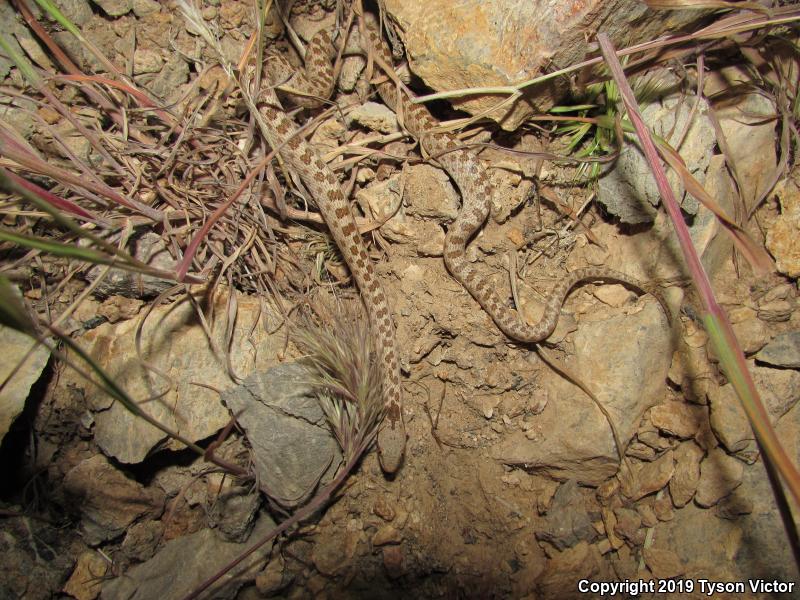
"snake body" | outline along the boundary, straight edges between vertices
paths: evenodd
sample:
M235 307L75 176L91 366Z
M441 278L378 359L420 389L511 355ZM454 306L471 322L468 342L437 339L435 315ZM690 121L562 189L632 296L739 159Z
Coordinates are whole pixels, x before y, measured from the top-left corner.
M403 127L446 169L462 194L462 209L446 234L443 252L446 267L473 297L507 336L520 342L535 343L544 340L552 333L558 323L561 307L571 288L582 282L599 280L624 282L642 291L647 291L637 280L604 266L580 268L563 276L547 298L543 315L536 324L529 324L495 292L490 281L475 270L466 258L466 244L487 219L494 188L486 170L474 151L464 148L453 134L437 131L438 124L426 107L411 102L390 79L376 86L385 104L402 116ZM360 290L383 363L384 371L385 420L378 434L379 458L383 469L391 473L398 469L403 459L406 436L402 414L399 363L392 318L386 295L376 277L348 204L342 193L337 179L324 162L302 137L295 135L297 128L285 114L273 90L265 87L260 97L261 113L269 128L268 141L299 176L317 202L323 217ZM329 54L332 47L330 36L322 31L311 41L306 57L306 72L313 70L316 74L307 78L309 86L322 96L330 89L325 69L330 70ZM376 53L384 65L391 65L391 55L372 16L364 14L362 36L368 46L365 51ZM302 75L292 80L293 85L301 86Z
M446 234L443 252L445 263L449 271L465 288L490 316L501 331L514 340L527 343L540 342L550 336L558 323L561 307L570 290L579 283L590 281L606 281L623 282L641 291L649 291L644 285L627 275L606 267L598 266L579 268L565 275L556 285L547 297L543 314L536 324L528 324L516 311L501 300L490 281L475 270L466 258L466 244L483 224L488 216L494 188L483 164L473 150L465 149L455 136L446 132L437 132L438 123L424 106L410 102L406 95L400 95L401 106L397 106L398 93L395 84L389 81L378 85L379 94L387 105L403 115L403 123L411 135L444 167L458 187L462 196L462 209ZM390 52L370 15L365 15L365 30L370 45L386 65L391 63Z
M332 236L356 281L369 317L371 330L376 339L383 372L383 387L385 415L378 436L379 459L383 470L391 474L398 469L403 459L406 437L402 415L399 364L393 321L386 294L376 276L349 205L342 192L338 179L319 155L297 131L297 127L284 111L272 86L263 86L258 97L259 112L264 122L268 142L280 155L283 160L299 177L318 206ZM306 71L315 73L304 81L298 78L290 82L297 87L306 86L309 92L319 95L319 89L328 87L324 69L330 70L329 53L332 44L329 34L321 31L309 45L306 58Z

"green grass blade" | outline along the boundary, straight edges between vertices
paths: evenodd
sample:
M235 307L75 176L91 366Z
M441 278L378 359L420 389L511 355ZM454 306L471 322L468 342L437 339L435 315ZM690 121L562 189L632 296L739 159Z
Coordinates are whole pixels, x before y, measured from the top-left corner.
M80 31L60 10L54 3L49 0L36 0L37 4L50 15L50 17L66 29L78 39L83 39L82 33Z
M0 33L0 49L13 61L15 65L20 71L32 87L38 88L41 83L41 79L31 63L24 56L20 55L2 33Z

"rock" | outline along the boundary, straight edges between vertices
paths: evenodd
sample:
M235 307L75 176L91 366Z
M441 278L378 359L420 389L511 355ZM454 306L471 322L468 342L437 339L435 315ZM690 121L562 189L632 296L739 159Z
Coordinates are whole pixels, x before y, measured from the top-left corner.
M94 600L100 594L103 581L111 566L108 561L95 551L86 551L79 556L73 572L62 590L77 600Z
M710 416L711 427L718 440L731 453L754 457L758 452L754 435L743 407L731 384L720 386L709 389L708 397L711 409Z
M670 440L660 434L650 420L650 424L645 420L641 425L636 435L636 439L643 444L655 451L647 460L654 460L656 456L661 454L661 452L670 448L672 444Z
M730 317L733 331L743 351L747 356L755 353L762 349L769 339L769 335L767 327L763 321L757 318L757 313L753 310L749 308L740 311L731 311Z
M58 5L62 13L79 28L83 26L89 22L93 15L92 8L87 0L60 0Z
M577 591L576 581L583 579L602 579L602 574L604 570L603 559L597 547L581 541L578 545L555 554L548 562L544 570L537 581L541 598L563 598L568 599L579 598L584 596Z
M672 503L668 496L664 495L657 495L653 502L653 509L659 521L670 521L674 516L674 511Z
M291 583L292 577L287 572L285 568L285 561L279 553L269 561L264 569L256 576L255 583L258 590L262 597L267 597L273 595Z
M43 600L62 597L61 591L64 584L75 570L75 555L81 553L86 547L74 536L72 528L65 529L63 521L52 523L30 518L27 507L4 504L4 508L11 512L4 518L0 535L0 554L3 564L0 573L0 593L4 599L19 599ZM80 577L81 582L76 582L76 588L85 589L85 578Z
M331 480L342 458L340 449L330 430L329 424L319 403L316 390L308 383L311 376L305 367L297 363L290 363L273 367L265 372L252 374L239 386L226 390L223 394L223 401L237 417L252 447L254 465L260 481L269 490L272 498L287 507L293 507L303 503L320 485L324 485Z
M157 49L145 48L137 48L133 56L133 75L139 75L147 73L159 73L163 67L164 61Z
M788 321L790 319L795 307L794 303L787 300L781 299L767 302L759 302L757 314L759 318L767 322L779 323Z
M629 304L633 293L624 286L620 284L606 285L600 286L592 292L594 296L604 303L615 308L619 308Z
M725 518L709 518L709 511L690 503L680 510L675 511L673 520L659 524L653 538L653 548L675 551L679 549L680 558L685 566L685 577L701 577L716 581L736 581L756 577L760 579L790 581L796 580L796 567L790 551L780 517L775 508L774 499L762 465L745 466L742 486L730 495L746 497L752 504L752 512L732 520ZM790 456L796 456L796 448L786 448Z
M764 120L763 115L773 115L776 109L771 99L759 93L747 93L739 91L737 95L737 101L722 107L715 107L715 113L727 143L727 151L736 167L738 185L742 186L741 194L747 206L751 206L767 185L771 185L769 174L773 172L777 164L776 145L776 125L774 121ZM748 76L739 66L721 68L718 74L721 79L728 79L729 85L744 81ZM706 81L710 86L715 80L710 79Z
M600 536L593 525L593 521L586 508L586 495L582 493L576 481L572 480L561 485L556 492L546 515L544 524L537 528L535 534L537 539L548 542L559 550L574 546L581 541L592 543Z
M730 456L723 450L718 448L711 451L701 463L701 474L694 501L700 506L706 508L714 505L729 494L741 484L744 466L742 462Z
M774 366L796 369L800 369L800 331L790 331L775 336L755 357L757 362L765 363Z
M680 386L686 400L700 404L704 403L707 391L715 382L715 374L708 359L704 341L702 347L693 347L685 344L680 350L674 352L668 378L675 384Z
M641 518L642 526L646 528L654 527L658 522L658 518L653 507L652 502L646 502L653 497L647 497L640 502L636 504L636 510Z
M410 224L400 197L401 189L399 176L394 176L386 180L375 182L356 192L356 200L363 211L378 223L382 223L380 230L389 240L401 243L407 243L416 238L417 233Z
M669 491L674 505L679 508L685 506L694 497L700 478L700 463L705 454L703 450L695 443L690 441L681 444L674 450L675 472L669 482Z
M252 543L264 537L275 525L271 518L265 515L259 518L249 542L241 544L222 541L212 530L204 529L195 533L169 541L152 559L130 569L123 575L104 584L101 598L105 600L124 598L131 600L148 600L154 598L165 600L178 600L186 597L211 575L215 574L250 547ZM268 542L245 559L239 566L223 576L213 587L213 598L233 598L241 586L255 578L256 574L263 566L272 549L272 543Z
M155 0L132 0L132 9L135 15L140 18L153 14L159 11L161 7L160 3Z
M187 82L189 78L189 67L186 61L182 57L175 55L171 55L167 60L164 66L160 71L147 86L154 95L165 100L172 100L174 94L176 94L181 90L181 86Z
M396 515L396 511L390 502L387 499L385 494L380 494L373 505L373 513L375 514L385 521L390 522L394 520Z
M753 360L748 360L747 364L762 400L766 407L773 422L788 412L800 399L800 372L790 369L776 369L758 365Z
M64 490L81 515L81 531L88 545L96 545L120 536L135 520L145 515L158 516L163 509L165 499L162 493L154 489L148 489L124 475L112 466L103 455L97 455L85 460L69 471L64 480Z
M132 7L132 0L94 0L94 3L98 5L108 16L115 17L124 15L131 11Z
M359 538L359 532L346 529L324 539L318 539L312 551L312 558L314 565L321 574L331 577L344 572L347 568L352 566L352 561L357 549Z
M254 524L261 501L260 495L253 488L235 487L227 487L216 497L210 516L210 523L215 526L225 541L242 542L247 539Z
M0 381L6 382L0 392L0 442L4 437L16 419L22 412L31 387L39 378L49 358L49 350L28 336L4 325L0 325L0 346L3 350L3 359L0 363ZM13 376L9 378L13 371Z
M788 276L794 278L800 277L800 250L797 243L797 238L800 231L800 187L791 179L787 179L785 183L776 187L776 191L780 202L781 214L768 230L766 236L766 245L771 254L775 257L778 270Z
M386 546L382 548L382 555L384 567L387 575L390 579L397 579L406 573L405 562L401 546Z
M650 419L654 426L670 435L683 439L693 438L699 429L699 423L707 417L703 408L683 402L670 401L654 406L650 412Z
M616 534L617 518L614 511L607 507L603 507L601 510L601 516L606 534L609 545L613 550L618 550L624 546L625 542Z
M647 547L642 550L643 557L647 566L655 578L661 579L668 579L677 577L685 573L685 568L677 554L671 550Z
M142 331L142 356L171 379L171 383L151 374L141 366L135 344L137 320L101 325L83 335L81 344L133 399L140 401L152 397L155 392L166 391L158 400L145 403L142 408L163 424L174 429L192 441L198 441L212 436L229 422L230 418L215 389L223 389L231 383L224 356L219 356L211 346L202 327L197 326L195 310L187 301L168 306L158 306L149 314ZM104 452L125 463L138 463L167 438L164 433L130 412L94 386L88 387L84 381L74 376L75 386L85 390L87 403L95 410L95 440ZM242 297L237 300L238 311L232 339L228 338L226 317L215 319L210 331L216 348L226 348L230 367L234 373L246 373L255 368L277 362L275 355L284 346L280 334L269 336L263 328L254 326L257 319L271 318L271 313L264 313L258 299ZM227 297L223 289L213 298L215 315L226 314ZM182 443L166 442L168 448L183 448Z
M576 357L566 366L589 384L611 415L619 432L624 447L638 428L643 413L661 399L670 359L669 349L670 339L660 308L656 303L649 303L638 313L582 324L575 335ZM607 421L594 403L575 387L560 376L548 372L542 380L550 398L559 398L560 402L550 402L535 421L536 429L547 433L540 439L529 440L525 432L514 431L492 450L492 457L505 463L545 472L560 479L574 479L584 485L596 486L614 474L618 467L618 456Z
M398 544L402 541L403 537L401 533L391 525L388 524L381 527L374 535L372 541L373 546L378 547L390 544Z
M121 549L125 556L138 562L142 562L150 559L154 554L156 549L161 541L164 531L163 524L159 521L147 520L141 522L135 523L128 528L122 544Z
M623 467L618 474L621 484L621 488L624 495L633 501L655 492L667 485L675 470L674 457L673 451L669 450L656 460L652 462L639 463L632 465L632 470Z
M408 214L425 218L450 221L458 216L460 204L459 197L446 172L426 164L421 164L408 167L403 170L403 200L407 208Z
M384 104L375 102L367 102L355 108L348 115L348 126L354 123L361 125L370 130L386 134L393 133L399 131L396 114Z
M614 533L621 538L626 539L635 545L642 543L644 538L644 532L639 531L642 524L640 515L637 511L627 508L621 507L614 510L616 521L614 528Z
M94 290L94 294L102 298L117 295L133 298L147 299L158 295L170 288L173 284L160 278L119 269L112 268ZM176 262L167 249L164 241L160 235L152 232L146 232L133 243L133 254L135 258L151 267L171 271L176 270ZM93 282L98 277L105 267L96 266L89 269L86 276L88 280Z
M753 512L754 506L753 501L740 493L741 487L723 499L716 505L716 515L721 518L732 520Z
M624 223L632 224L653 222L660 199L660 195L638 140L622 151L614 167L599 180L598 199L607 209ZM687 128L687 118L691 115L693 120L681 148L681 155L691 172L702 184L705 180L716 138L712 122L707 115L709 104L705 99L701 100L702 110L693 113L687 110L679 110L678 105L688 100L681 95L675 94L665 99L645 106L642 110L644 119L653 126L654 133L669 140ZM701 254L717 230L708 214L700 216L690 228L694 241L701 239L706 243L698 247ZM668 181L679 202L685 197L683 186L677 174L671 170L667 173ZM697 200L687 198L688 204L684 201L683 210L694 216L699 212ZM660 77L666 85L671 79L662 72ZM727 206L731 201L723 199L723 205Z
M473 0L459 5L459 10L453 10L449 0L427 0L423 3L404 0L389 0L382 5L397 27L408 55L412 71L436 91L514 84L533 78L547 70L578 63L591 53L593 34L602 27L618 47L653 39L668 31L679 29L698 18L698 12L672 10L667 24L661 14L635 2L616 0L612 2L566 2L549 5L532 3L511 6L504 3ZM536 86L534 95L526 94L524 100L490 114L508 131L513 131L529 116L548 109L565 91L564 81L546 83ZM497 104L503 97L471 95L450 100L456 107L474 114L482 113Z
M116 323L121 320L130 319L136 316L144 303L142 300L116 295L105 300L96 310L96 316L104 317L109 323Z

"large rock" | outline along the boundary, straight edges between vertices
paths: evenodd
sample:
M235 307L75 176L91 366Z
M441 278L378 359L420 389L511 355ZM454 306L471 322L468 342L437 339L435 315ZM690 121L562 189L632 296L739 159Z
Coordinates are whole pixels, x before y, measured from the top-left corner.
M649 303L638 313L580 325L575 338L576 357L567 364L568 368L590 386L612 417L624 447L634 434L645 411L661 400L670 360L670 336L660 306L655 303ZM534 428L525 432L515 432L493 449L492 457L505 463L545 472L558 479L574 479L585 485L598 485L617 471L619 459L608 422L596 405L577 388L559 375L551 372L542 379L550 398L558 398L558 402L550 402L535 422Z
M194 307L186 301L155 308L146 320L142 333L142 358L158 370L158 374L145 369L138 357L135 341L138 319L102 325L88 332L78 341L111 376L137 401L141 402L160 392L166 392L155 400L141 403L141 409L194 442L210 437L227 424L230 418L216 391L232 385L226 361L235 375L243 376L257 367L263 368L277 361L275 355L284 345L280 335L270 336L257 321L271 318L255 298L240 297L232 338L228 339L226 314L227 296L221 292L215 299L214 314L218 316L209 326L211 343L197 317ZM167 443L173 448L181 448L182 444L167 441L164 433L131 413L97 388L79 380L76 385L86 388L86 403L95 410L95 439L105 453L125 463L141 462L158 444Z
M593 43L600 28L607 33L618 48L654 39L665 33L672 33L703 16L698 10L655 11L634 0L601 0L554 2L542 0L512 4L504 0L466 0L458 3L458 9L454 10L451 0L385 0L382 4L396 23L407 51L412 71L436 91L519 84L548 72L576 64L597 51ZM530 115L547 109L565 92L565 77L526 90L524 99L490 115L507 130L514 130ZM494 106L505 97L496 94L450 99L457 108L476 114Z
M23 410L31 387L39 377L46 364L49 357L49 350L28 336L10 328L0 325L0 346L3 350L3 358L0 362L0 382L6 382L0 391L0 442L8 431L14 421Z
M266 515L260 518L247 543L234 543L221 540L214 531L207 529L170 541L150 560L130 569L123 575L105 584L101 596L103 600L147 600L151 599L176 600L186 597L202 583L241 555L257 541L265 536L276 524ZM245 559L242 563L223 576L212 588L212 592L200 597L220 599L234 598L239 588L247 582L252 581L263 566L272 548L272 543L267 543Z
M75 506L80 507L81 519L81 530L88 544L95 545L118 537L137 519L144 515L159 516L164 506L164 495L156 489L147 489L112 466L101 453L82 462L67 473L64 482L65 491Z
M306 500L317 488L318 483L323 485L331 480L341 460L341 451L331 431L314 389L309 383L311 376L308 370L301 365L296 363L276 366L266 371L253 374L241 385L227 390L222 399L235 415L252 447L254 464L259 480L273 499L288 507L294 507Z

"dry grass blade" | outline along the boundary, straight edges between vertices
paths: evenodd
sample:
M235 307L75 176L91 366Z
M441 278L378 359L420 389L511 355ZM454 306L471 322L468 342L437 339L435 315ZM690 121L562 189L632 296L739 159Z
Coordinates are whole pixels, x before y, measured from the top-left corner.
M655 10L665 10L688 9L698 10L717 9L746 9L763 12L767 12L767 8L755 2L722 0L645 0L645 4Z
M779 472L796 503L800 504L800 473L791 460L772 426L769 415L750 374L744 355L728 318L716 299L708 276L693 245L690 235L660 162L652 136L644 122L622 68L616 57L614 49L607 35L599 34L598 39L603 55L620 90L629 118L634 126L677 236L690 273L703 305L703 322L713 344L723 370L730 381L749 420L765 462L771 462L773 467ZM770 477L777 503L781 511L788 507L780 480ZM791 514L781 514L787 527L795 527ZM790 543L794 545L798 540L797 532L789 532ZM800 549L793 547L794 557L800 557Z

